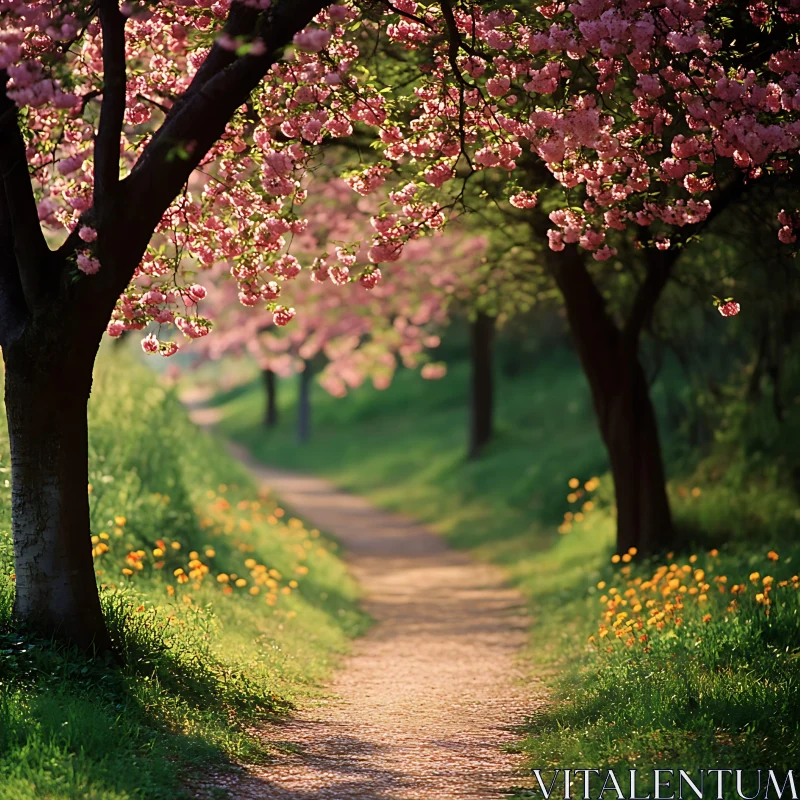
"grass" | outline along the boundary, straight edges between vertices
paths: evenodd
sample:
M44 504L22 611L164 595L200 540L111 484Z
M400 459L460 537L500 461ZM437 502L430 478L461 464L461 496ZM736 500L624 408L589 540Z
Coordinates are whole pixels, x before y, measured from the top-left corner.
M222 430L266 462L327 475L342 487L367 495L382 506L424 519L456 545L501 564L529 599L533 622L530 652L533 668L547 676L552 702L532 721L520 747L533 768L673 767L693 770L721 767L788 769L800 751L800 610L798 582L800 516L796 497L766 473L749 470L730 443L699 463L676 459L685 450L676 431L663 430L673 469L669 489L685 545L661 561L642 562L636 557L613 563L613 491L584 380L571 353L553 350L530 371L498 382L498 435L479 462L465 462L467 368L458 363L445 380L433 384L403 371L386 393L363 386L343 400L332 399L315 386L313 440L299 447L293 440L295 390L281 383L281 425L271 432L263 428L261 382L255 377L217 395L223 413ZM679 390L669 374L652 389L658 409L664 411L667 392Z
M281 508L277 499L259 490L216 440L193 427L174 394L158 384L151 372L114 347L102 354L90 407L90 493L95 561L107 620L118 649L126 655L124 668L107 658L90 659L73 650L15 629L9 621L13 588L11 552L8 444L0 434L0 737L0 800L171 798L188 796L210 767L224 769L235 760L264 760L270 753L247 728L285 713L294 702L314 696L352 637L364 629L366 620L357 607L358 590L336 553L337 545Z

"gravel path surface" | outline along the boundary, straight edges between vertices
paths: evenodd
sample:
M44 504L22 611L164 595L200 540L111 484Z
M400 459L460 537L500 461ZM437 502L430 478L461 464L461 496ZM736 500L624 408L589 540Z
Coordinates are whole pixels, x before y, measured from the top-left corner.
M275 490L286 503L314 525L335 535L345 548L347 561L366 592L364 607L376 621L366 636L355 642L353 651L332 681L329 700L301 710L283 723L267 726L260 734L272 744L295 751L263 767L253 767L227 787L235 800L485 800L502 797L510 787L531 785L520 771L520 758L503 750L519 737L514 727L543 703L538 689L526 681L519 655L526 642L527 620L522 596L505 585L501 571L449 548L444 540L411 520L375 509L364 499L338 491L322 479L272 469L255 462L243 448L232 446L236 456L247 464L259 480ZM194 412L198 422L207 424L213 420Z

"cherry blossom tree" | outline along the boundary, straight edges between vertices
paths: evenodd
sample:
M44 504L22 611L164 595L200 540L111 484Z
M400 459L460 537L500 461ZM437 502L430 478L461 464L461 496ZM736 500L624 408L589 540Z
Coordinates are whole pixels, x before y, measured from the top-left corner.
M369 238L368 209L358 207L357 197L344 182L328 173L323 180L317 172L304 212L308 225L293 241L293 256L312 264L318 258L310 281L296 281L292 288L292 300L302 311L288 327L277 325L272 311L251 309L235 301L236 284L230 280L228 265L219 265L212 273L205 307L215 321L215 335L200 340L199 351L213 360L228 354L249 354L264 372L267 391L267 419L273 406L269 394L276 377L300 376L298 441L305 441L309 428L309 387L312 371L321 367L320 384L332 395L340 397L369 378L378 389L388 388L399 362L408 369L423 365L424 377L443 377L443 367L424 358L425 351L439 346L438 332L447 321L452 299L458 298L469 284L479 281L477 270L486 242L456 229L409 243L391 270L390 280L381 280L381 271L370 266L362 241ZM321 263L329 258L326 249L336 256L336 266Z
M382 136L384 160L364 169L370 178L410 163L416 174L403 192L396 194L397 205L414 213L414 203L457 207L487 196L527 216L534 242L547 237L546 267L559 289L589 382L614 473L618 514L618 546L649 552L669 544L672 528L656 422L638 352L641 334L683 251L719 213L740 199L750 184L793 180L800 129L797 38L798 2L739 3L583 0L574 3L510 4L499 10L454 4L400 3L405 19L387 29L387 39L404 48L386 85L412 85L412 91L391 105ZM633 239L642 247L639 288L624 317L614 314L604 293L609 270L621 267L621 244ZM780 213L780 240L792 245L797 214L786 208ZM736 315L741 307L733 297L715 300L723 316Z
M97 2L0 0L0 338L6 369L6 406L12 450L13 513L18 617L86 645L107 646L91 564L86 493L86 409L94 359L102 334L168 324L188 339L205 337L212 323L198 312L207 293L196 272L228 261L243 305L267 307L277 325L288 325L296 313L280 294L302 265L290 253L293 238L304 231L305 176L326 142L375 135L379 144L346 179L358 194L373 195L392 177L391 204L373 216L364 277L398 261L406 244L441 228L485 175L504 175L502 201L521 211L548 204L550 249L560 257L555 272L572 320L601 319L602 304L580 250L601 264L611 260L626 229L639 227L655 261L643 284L644 296L658 295L678 251L709 217L718 196L734 190L743 175L750 181L790 174L797 154L800 56L797 42L798 0L742 4L726 0L583 0L545 5L398 1L337 4L316 0ZM642 445L647 424L616 447L631 449L623 473L647 473L650 497L636 501L636 480L617 486L622 541L655 541L661 475ZM622 413L639 413L635 347L648 304L638 302L623 333L604 328L598 365L618 374L626 403L609 410L595 398L602 425L609 433ZM518 167L524 154L554 188L521 185ZM180 345L150 334L142 341L146 351L170 356ZM309 265L311 273L347 267L348 247L334 258ZM781 241L793 240L797 209L787 208L781 220ZM618 373L615 357L625 356L628 366Z
M177 2L135 7L114 2L15 2L0 2L0 338L5 365L5 404L11 441L13 524L16 576L15 614L21 619L86 646L106 648L109 644L95 584L89 541L86 407L96 350L116 305L138 325L133 298L145 317L159 306L140 303L144 293L128 288L138 276L168 274L172 262L165 249L184 246L190 235L174 227L194 210L184 189L193 172L218 154L217 143L235 138L236 118L291 41L328 2L220 3L213 8ZM205 332L204 321L187 315L173 318L190 337ZM174 287L172 301L196 302L200 292Z

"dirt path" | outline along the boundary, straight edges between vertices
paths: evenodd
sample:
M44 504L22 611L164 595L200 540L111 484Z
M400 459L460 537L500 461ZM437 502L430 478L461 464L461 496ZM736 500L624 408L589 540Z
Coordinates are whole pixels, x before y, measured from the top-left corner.
M365 608L377 622L355 647L330 687L332 699L301 711L285 722L265 728L262 735L271 743L296 748L296 753L252 770L230 790L236 800L443 800L500 798L509 787L529 784L519 773L519 758L502 750L518 738L513 728L539 704L534 688L524 683L519 654L525 644L527 623L522 596L505 585L500 571L450 549L442 539L411 520L375 509L366 500L339 491L322 479L272 469L255 462L243 448L232 446L234 454L249 466L259 481L275 489L284 501L314 525L335 535L346 550L346 559L366 592ZM213 422L207 413L194 414L199 423Z

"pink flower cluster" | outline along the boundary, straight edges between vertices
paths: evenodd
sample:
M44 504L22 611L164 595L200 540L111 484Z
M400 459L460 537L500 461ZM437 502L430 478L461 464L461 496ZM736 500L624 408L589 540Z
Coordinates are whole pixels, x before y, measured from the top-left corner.
M327 363L319 379L326 390L339 397L369 378L377 388L387 388L399 362L410 368L422 364L426 351L439 345L434 329L445 321L449 299L455 287L463 287L471 279L480 280L478 267L484 243L445 233L409 242L392 268L391 280L382 280L382 271L369 261L369 233L390 234L398 221L397 214L358 214L360 202L343 181L330 179L323 181L303 208L308 224L292 241L298 258L305 261L327 241L352 242L333 246L326 258L317 257L310 261L311 281L296 281L291 285L292 303L305 312L297 315L287 306L247 310L237 306L234 295L236 287L222 263L211 270L214 277L208 300L217 326L216 335L197 344L208 358L247 352L266 368L286 377L303 369L302 361L323 353ZM424 366L426 376L441 373L441 366ZM404 199L413 201L415 192L408 188Z
M791 27L800 21L796 0L748 2L741 24L763 40L763 26L770 26L772 38L743 65L724 45L731 2L720 0L584 0L523 4L515 11L477 2L453 4L453 22L465 45L453 55L450 26L439 4L396 0L379 15L360 17L360 27L349 25L361 13L353 3L331 5L295 37L283 60L273 65L252 98L257 120L238 113L163 218L130 287L120 297L108 329L111 335L152 325L173 325L189 338L204 338L211 324L196 308L206 297L202 284L182 277L183 270L225 270L232 278L235 307L263 308L278 325L290 323L295 311L282 296L287 280L313 291L370 290L374 299L401 274L408 251L442 228L471 175L499 182L512 209L529 210L539 202L540 188L519 183L518 171L533 159L564 192L564 203L551 214L550 247L556 251L575 243L603 261L614 256L613 237L630 226L652 227L657 247L672 247L680 229L704 221L711 212L717 175L736 168L750 179L788 172L800 146L800 51ZM93 140L103 81L102 35L91 4L0 0L0 66L9 76L8 95L26 114L28 163L37 194L40 221L56 235L76 229L83 248L76 257L78 269L89 276L100 271L98 233L89 223L94 185ZM238 57L263 51L263 41L241 42L222 33L230 0L167 0L159 4L126 4L125 46L128 63L138 65L128 76L120 164L123 174L134 167L147 139L141 132L158 123L160 108L185 91L213 45ZM302 253L307 271L290 249L307 231L306 199L317 190L309 177L319 145L351 135L356 127L372 129L379 146L347 180L372 219L371 229L350 225L339 241L350 243L330 258L326 240ZM375 68L375 42L390 46L376 58L389 58L401 50L413 76L388 95ZM795 244L798 212L783 211L779 240ZM372 197L385 191L395 208L380 213ZM149 352L171 351L153 335ZM246 0L254 8L269 9L269 0ZM393 264L382 282L379 265Z
M719 313L724 317L729 317L738 315L740 313L741 307L738 302L732 300L722 303L718 307Z

